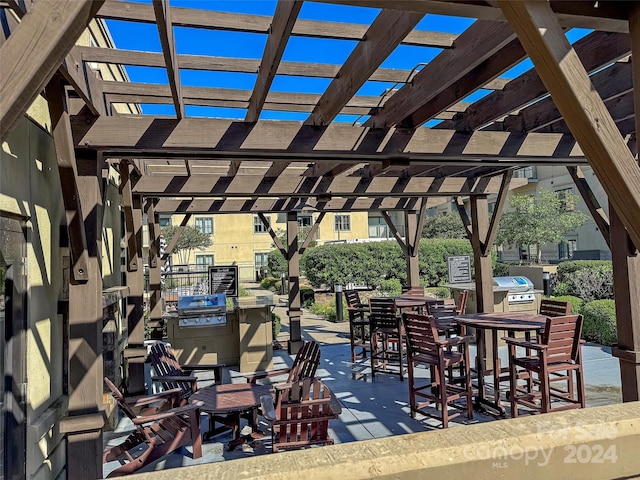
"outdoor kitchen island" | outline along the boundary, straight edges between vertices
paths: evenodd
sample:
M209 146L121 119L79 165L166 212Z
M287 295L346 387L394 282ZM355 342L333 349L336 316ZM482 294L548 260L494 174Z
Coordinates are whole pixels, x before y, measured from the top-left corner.
M175 312L166 313L163 317L167 323L167 339L181 364L204 364L223 363L230 367L237 366L242 373L272 369L272 320L273 295L222 299L223 295L200 295L187 297L189 301L182 304L190 305Z
M494 312L511 312L538 313L543 290L534 289L534 285L527 277L521 276L506 276L504 277L494 277L493 282ZM445 286L451 289L453 298L458 298L460 292L465 290L469 291L466 309L466 313L477 313L476 286L474 282L465 283L447 284Z

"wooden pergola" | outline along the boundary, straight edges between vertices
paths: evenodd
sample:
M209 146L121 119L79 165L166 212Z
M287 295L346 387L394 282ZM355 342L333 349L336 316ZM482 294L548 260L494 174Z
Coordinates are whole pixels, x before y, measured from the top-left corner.
M491 250L508 189L519 182L511 177L514 169L534 165L566 165L613 254L619 343L613 353L620 359L624 401L640 400L640 187L640 169L636 157L636 111L640 105L634 86L640 85L640 68L630 60L640 47L640 3L634 2L554 1L324 0L329 3L381 9L370 25L299 19L302 2L279 0L273 17L171 7L168 0L154 0L149 4L114 1L41 0L34 3L4 0L0 6L12 12L13 30L0 47L0 135L4 137L43 90L49 104L68 225L73 275L69 301L70 344L69 413L62 428L68 434L70 478L99 477L102 417L100 356L101 278L97 246L100 239L101 177L107 161L118 164L126 223L130 391L142 390L143 325L142 211L149 217L153 322L158 320L160 272L158 213L176 213L193 214L256 213L263 219L266 212L284 212L287 216L288 246L273 238L289 262L291 341L293 353L300 344L299 258L306 245L297 244L297 213L303 203L320 213L314 229L329 211L378 211L387 219L407 258L408 282L418 284L418 243L425 209L455 197L473 247L479 312L493 308ZM255 33L267 37L262 60L177 54L174 32L175 27ZM76 41L93 17L157 25L163 53L75 46ZM282 61L284 51L291 36L350 40L357 43L342 65L312 63ZM165 67L169 85L102 81L89 66L93 63ZM255 73L253 90L182 86L180 70ZM380 67L399 45L439 49L431 61L407 71ZM427 13L478 19L458 36L415 29ZM331 79L320 95L271 90L277 75ZM113 106L120 103L170 104L176 112L172 117L118 115ZM187 117L186 106L233 107L247 112L242 120ZM594 198L579 166L590 164L609 197L608 216ZM376 97L357 95L366 82L392 82L397 86ZM308 114L302 122L259 119L265 110ZM509 81L500 76L527 57L536 67ZM406 236L402 240L386 212L405 211ZM571 28L587 28L591 32L571 45L564 34ZM492 92L473 103L462 101L480 88ZM498 195L494 215L489 214L488 195ZM340 115L359 115L355 123L340 122ZM470 199L470 213L463 207L462 196Z

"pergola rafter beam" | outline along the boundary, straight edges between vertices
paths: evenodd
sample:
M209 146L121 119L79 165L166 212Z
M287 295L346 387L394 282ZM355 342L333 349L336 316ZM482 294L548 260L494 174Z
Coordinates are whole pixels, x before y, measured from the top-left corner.
M169 5L169 0L153 0L153 6L164 58L170 88L177 118L179 119L185 117L185 107L182 97L180 75L172 24L171 9Z
M6 42L0 48L0 115L0 138L5 139L17 121L26 111L51 78L104 1L98 0L87 2L80 2L73 0L51 0L37 3Z
M395 125L427 103L483 62L506 46L515 38L515 34L509 25L504 23L478 20L464 31L456 40L452 49L444 50L430 62L414 77L410 83L404 86L389 99L382 108L364 124L368 127L386 127Z
M245 121L250 122L256 122L260 115L286 46L288 40L299 12L302 6L302 1L297 1L279 0L277 4L276 8L258 73L253 92L250 99Z
M402 12L384 9L376 18L366 33L364 41L358 43L327 88L315 107L312 113L304 123L308 125L327 125L334 119L382 63L386 59L423 17L423 15L409 12Z

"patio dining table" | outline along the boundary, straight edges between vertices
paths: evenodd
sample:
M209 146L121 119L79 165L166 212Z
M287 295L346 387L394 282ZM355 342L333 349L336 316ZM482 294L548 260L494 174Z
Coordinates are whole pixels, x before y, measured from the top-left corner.
M505 415L505 410L500 401L500 382L508 380L508 376L503 378L502 374L508 372L508 368L502 370L498 350L498 332L507 331L509 336L514 336L514 332L524 332L528 334L542 331L545 326L547 317L543 315L517 312L498 312L496 313L477 313L455 316L454 321L460 325L475 328L476 336L476 360L478 395L476 399L476 406L480 408L484 406L496 411L501 415ZM491 333L492 360L492 369L485 369L486 345L485 330ZM485 375L493 375L493 398L488 398L484 379Z

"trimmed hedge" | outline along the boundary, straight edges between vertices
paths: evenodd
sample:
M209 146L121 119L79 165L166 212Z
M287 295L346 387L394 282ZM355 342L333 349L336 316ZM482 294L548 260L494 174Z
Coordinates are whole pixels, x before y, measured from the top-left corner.
M605 300L595 300L584 305L582 311L584 318L583 333L582 335L585 340L597 343L602 345L611 346L617 344L617 332L615 308L615 304L614 300L603 299Z
M315 247L306 251L301 260L301 267L312 287L332 286L337 283L353 283L379 289L385 280L398 279L401 285L406 285L406 262L399 246L396 241L385 241L354 244L334 244ZM421 239L419 251L419 273L422 285L435 286L448 282L447 256L469 255L473 258L472 246L466 239Z
M552 300L561 301L567 301L571 303L571 314L575 315L581 313L585 302L581 298L574 296L567 295L565 296L557 296L551 297Z
M300 286L300 295L302 307L308 308L315 303L315 293L312 287L306 286Z

